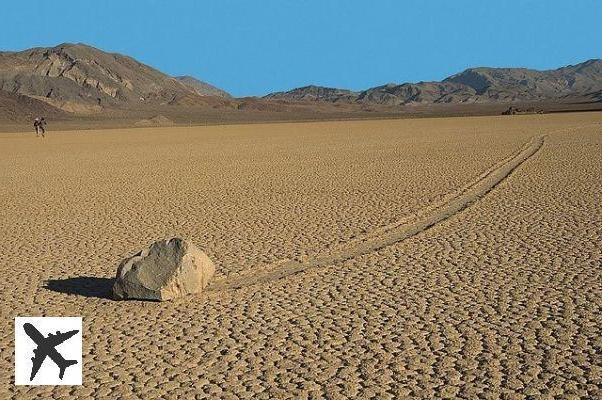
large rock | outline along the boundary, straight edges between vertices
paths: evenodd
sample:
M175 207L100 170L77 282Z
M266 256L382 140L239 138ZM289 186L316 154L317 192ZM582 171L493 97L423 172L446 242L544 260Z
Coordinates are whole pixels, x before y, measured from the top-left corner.
M189 294L201 292L208 284L215 272L215 266L205 253L189 241L179 238L164 239L154 243L148 248L131 257L124 259L118 267L116 280L113 287L114 297L118 299L168 300Z

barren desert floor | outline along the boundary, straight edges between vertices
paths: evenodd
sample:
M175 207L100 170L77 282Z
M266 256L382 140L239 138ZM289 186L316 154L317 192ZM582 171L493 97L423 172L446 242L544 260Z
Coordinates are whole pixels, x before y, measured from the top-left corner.
M570 114L243 125L50 132L45 140L26 133L0 133L0 386L0 398L138 398L142 399L243 398L467 398L507 399L602 398L602 112ZM111 300L110 290L118 262L156 239L174 235L189 238L207 252L219 271L206 293L163 303ZM14 316L84 316L84 384L80 387L14 387Z

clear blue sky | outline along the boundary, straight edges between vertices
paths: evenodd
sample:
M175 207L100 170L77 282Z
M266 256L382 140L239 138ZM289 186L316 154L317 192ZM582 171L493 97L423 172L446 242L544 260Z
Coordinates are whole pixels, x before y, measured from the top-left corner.
M478 0L354 1L304 0L124 1L49 0L45 1L20 0L3 2L0 29L0 50L19 50L36 46L51 46L64 42L83 42L105 50L127 54L172 75L188 74L212 83L238 96L255 95L312 84L358 89L394 82L438 80L471 66L518 66L546 69L602 57L602 0L530 0L494 1Z

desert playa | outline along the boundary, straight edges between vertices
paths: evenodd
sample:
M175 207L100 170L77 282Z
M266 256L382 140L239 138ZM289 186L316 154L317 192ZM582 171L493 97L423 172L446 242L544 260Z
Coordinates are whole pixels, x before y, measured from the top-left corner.
M28 133L0 133L0 316L0 398L226 398L470 398L597 398L602 395L602 114L592 112L548 115L237 125L49 132L45 140ZM118 262L153 241L171 235L186 237L203 249L217 266L216 276L204 293L165 302L113 301L111 287ZM13 383L13 318L18 315L82 315L84 323L83 387L15 387Z

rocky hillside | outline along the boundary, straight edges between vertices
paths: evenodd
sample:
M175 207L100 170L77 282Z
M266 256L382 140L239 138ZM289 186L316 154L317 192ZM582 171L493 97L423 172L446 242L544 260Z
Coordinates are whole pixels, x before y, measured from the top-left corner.
M182 100L187 105L198 103L204 104L200 90L169 76L130 57L118 54L105 52L83 44L63 44L52 48L35 48L18 52L0 52L0 90L32 97L46 102L67 111L92 111L111 106L138 106L142 104L179 104Z
M602 60L590 60L580 64L547 71L540 71L521 68L472 68L447 78L440 82L429 82L394 84L389 84L372 88L359 92L352 92L348 90L311 86L270 94L264 97L295 101L303 100L376 104L391 105L441 103L476 103L554 100L574 96L592 97L592 93L599 93L602 89Z
M193 77L189 76L179 76L174 78L193 90L198 94L202 96L214 96L228 98L233 98L229 93L210 84L199 80Z
M60 117L64 115L64 112L42 101L23 95L1 91L0 92L0 121L7 121L20 122L25 121L30 122L35 118L39 116L52 117Z

